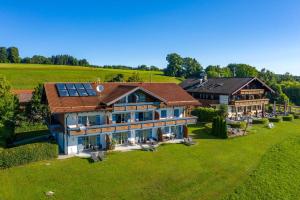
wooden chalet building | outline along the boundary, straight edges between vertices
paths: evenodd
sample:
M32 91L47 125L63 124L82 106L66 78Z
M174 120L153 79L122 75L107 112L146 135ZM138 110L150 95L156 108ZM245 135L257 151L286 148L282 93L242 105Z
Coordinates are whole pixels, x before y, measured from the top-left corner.
M267 95L269 93L275 93L271 88L258 78L214 78L206 79L205 77L201 77L203 78L187 79L179 85L195 98L198 99L202 106L211 107L216 107L222 104L228 105L228 118L241 117L247 115L253 115L260 116L264 115L265 107L269 102Z
M189 115L192 108L200 103L176 84L168 83L103 83L99 84L95 83L46 83L44 86L44 98L49 107L51 115L49 122L49 128L52 134L56 139L62 152L66 154L76 154L88 149L107 149L107 139L110 138L118 145L135 145L141 143L145 143L150 140L158 140L158 131L165 139L182 139L185 131L187 131L186 125L196 123L196 117Z

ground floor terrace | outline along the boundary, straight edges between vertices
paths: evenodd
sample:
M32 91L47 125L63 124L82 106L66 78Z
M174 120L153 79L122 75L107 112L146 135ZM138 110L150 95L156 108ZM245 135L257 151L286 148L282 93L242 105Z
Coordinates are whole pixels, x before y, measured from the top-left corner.
M56 134L56 138L58 142L61 152L65 154L79 154L85 151L102 150L107 150L111 143L116 150L135 148L142 144L156 144L160 140L166 141L177 140L183 139L185 125L173 125L175 126L155 127L143 129L110 132L104 133L97 133L85 135L72 135L60 133ZM161 136L158 135L161 134Z
M80 200L87 199L102 199L113 200L118 199L131 200L135 199L154 200L158 199L173 200L199 199L204 200L218 200L230 193L234 194L236 199L298 199L299 193L299 168L300 164L299 141L295 141L289 146L281 146L282 142L287 141L291 138L296 138L300 136L300 119L293 122L283 122L276 125L272 130L259 125L252 126L248 136L225 140L216 138L210 135L210 125L196 125L189 127L190 136L198 143L192 147L179 144L165 145L160 145L155 152L135 151L125 152L112 152L108 154L104 162L92 163L87 159L75 157L68 159L37 162L0 171L0 183L4 183L0 186L0 199L18 200L23 199L76 199ZM246 183L250 183L243 188L234 193L234 189ZM44 194L48 191L54 191L54 197L48 197ZM273 158L266 163L261 163L266 158ZM250 176L254 172L255 176Z

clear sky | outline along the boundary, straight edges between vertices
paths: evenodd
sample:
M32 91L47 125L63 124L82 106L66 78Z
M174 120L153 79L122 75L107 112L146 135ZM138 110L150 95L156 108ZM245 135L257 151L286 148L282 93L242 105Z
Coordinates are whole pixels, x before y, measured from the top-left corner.
M210 64L217 64L223 66L229 63L246 63L261 68L265 67L277 73L289 72L300 75L300 0L200 0L196 1L188 0L141 0L133 1L129 0L99 1L53 0L49 1L43 0L36 1L28 0L24 1L0 0L0 46L17 46L22 57L38 54L48 56L56 54L69 54L79 58L87 58L91 63L100 65L109 64L121 64L135 66L140 64L155 65L161 67L166 67L165 57L169 53L176 52L183 56L195 57L204 67Z

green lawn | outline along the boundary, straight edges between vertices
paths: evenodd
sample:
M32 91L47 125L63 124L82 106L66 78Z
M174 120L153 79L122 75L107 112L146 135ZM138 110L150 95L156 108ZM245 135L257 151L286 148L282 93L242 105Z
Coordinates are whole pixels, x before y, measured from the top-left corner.
M103 81L119 73L123 74L126 78L132 75L136 70L129 70L94 68L89 67L69 66L51 65L29 64L4 64L0 63L0 74L4 75L9 81L15 89L27 89L34 88L38 83L49 82L74 81L80 82L81 81L95 81L99 78ZM181 82L177 79L172 77L164 76L162 72L156 71L151 72L147 71L138 71L141 76L145 82L150 81L152 73L152 82L174 82L176 83Z
M257 125L251 129L252 134L248 136L225 140L215 139L208 134L208 127L203 126L199 127L195 126L190 129L199 144L189 147L179 144L160 146L157 152L151 152L135 151L123 153L112 152L104 162L96 163L90 163L87 159L75 158L63 160L44 161L0 171L0 199L45 199L45 192L50 190L55 192L55 199L163 199L220 199L231 193L240 185L247 184L248 177L259 165L258 169L266 167L259 162L268 158L269 149L275 145L295 136L300 136L300 119L293 122L284 122L280 124L276 124L276 128L271 130ZM292 167L300 161L294 163L292 158L287 160ZM51 165L46 165L47 161Z
M233 200L237 200L241 199L245 200L260 199L276 200L281 199L299 199L300 195L300 136L293 138L289 139L272 147L263 157L261 162L256 170L251 174L249 179L243 184L236 189L233 193L229 195L223 199Z

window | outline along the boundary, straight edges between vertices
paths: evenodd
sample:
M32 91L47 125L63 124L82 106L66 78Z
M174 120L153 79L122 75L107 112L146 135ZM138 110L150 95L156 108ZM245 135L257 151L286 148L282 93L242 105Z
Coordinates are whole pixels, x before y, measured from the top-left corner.
M113 133L112 135L112 139L118 144L122 144L126 143L129 137L129 132L120 132L118 133Z
M174 109L174 117L180 117L180 113L179 109Z
M78 116L78 124L86 126L84 125L87 125L87 116Z
M112 121L116 123L125 123L129 122L131 118L130 113L122 113L120 114L113 114L112 117Z
M161 110L161 118L167 118L167 110Z
M88 116L89 125L93 126L96 125L100 125L100 116L99 115L96 115L92 116Z
M136 112L135 115L135 121L144 121L153 120L153 114L150 110L150 112Z
M169 133L169 127L164 127L164 131L165 135L167 133Z

